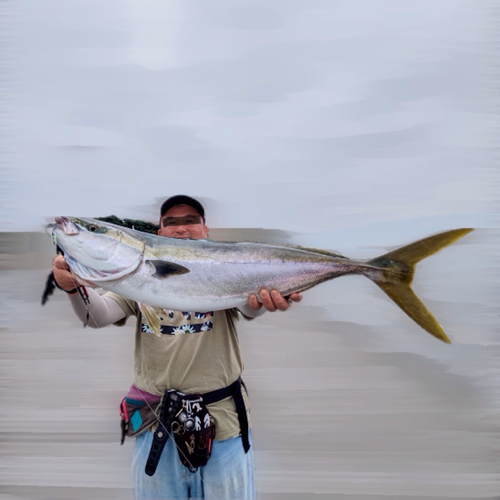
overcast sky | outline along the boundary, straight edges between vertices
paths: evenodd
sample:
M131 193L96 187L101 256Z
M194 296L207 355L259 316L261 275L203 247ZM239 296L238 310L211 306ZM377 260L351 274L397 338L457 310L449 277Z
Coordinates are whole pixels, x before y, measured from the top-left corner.
M98 1L75 2L26 0L11 6L11 57L7 97L8 111L3 121L10 147L5 178L5 210L0 221L0 231L38 231L55 215L105 216L110 214L156 220L159 203L172 194L185 193L200 197L206 203L210 226L221 227L258 227L349 238L349 230L383 232L386 244L395 244L442 229L461 226L492 227L495 202L494 164L490 154L494 141L488 38L491 5L487 2L447 0L435 1L239 1L191 2L150 0L138 2Z

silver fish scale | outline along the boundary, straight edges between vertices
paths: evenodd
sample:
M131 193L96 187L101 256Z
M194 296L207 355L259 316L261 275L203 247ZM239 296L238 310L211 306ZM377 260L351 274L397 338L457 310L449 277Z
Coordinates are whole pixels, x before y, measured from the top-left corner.
M111 289L117 293L136 300L139 294L143 302L153 306L178 310L216 310L239 306L247 302L249 294L257 294L261 288L276 289L285 295L308 288L328 279L359 269L359 264L352 262L351 268L345 261L338 263L333 261L305 263L285 261L261 262L250 265L243 263L213 263L187 262L176 258L175 263L190 269L190 273L170 276L164 278L152 277L148 266L142 265L138 271L119 281Z
M321 282L343 274L363 272L363 264L329 252L298 247L245 242L235 243L167 238L139 232L90 219L81 219L77 222L109 227L109 248L116 248L117 237L125 251L119 253L125 258L142 257L140 266L133 266L134 271L114 280L113 253L110 253L108 280L99 281L99 286L123 296L155 307L177 310L217 310L240 306L246 303L250 294L257 294L262 288L278 290L284 295L309 288ZM157 274L151 261L171 262L190 271L183 274L168 273L163 276ZM76 235L73 227L73 235L65 235L58 229L58 240L62 246L73 245L79 240L88 245L90 234L82 229L81 236ZM92 269L91 256L96 252L88 251L90 261L81 263L78 269ZM101 235L97 244L105 246L105 239ZM127 234L129 238L120 238L119 233ZM121 268L126 267L123 258L120 263Z

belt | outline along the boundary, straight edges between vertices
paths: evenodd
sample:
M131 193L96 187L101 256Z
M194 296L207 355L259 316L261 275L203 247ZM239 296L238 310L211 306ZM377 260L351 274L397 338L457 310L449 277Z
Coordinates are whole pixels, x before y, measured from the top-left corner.
M150 451L146 464L145 473L150 476L154 475L160 459L161 454L168 439L170 428L180 403L181 397L177 391L173 390L167 390L164 395L158 408L159 424L154 433ZM242 385L246 392L246 387L240 377L234 382L226 387L205 393L200 395L205 405L211 404L232 396L234 400L239 422L243 447L246 454L250 448L249 437L249 428L247 415L241 390Z
M243 447L246 454L250 448L249 439L249 431L247 415L241 390L242 385L246 392L247 390L245 384L239 377L237 380L227 387L215 390L208 393L202 394L203 402L208 405L226 398L232 396L234 400L239 421Z

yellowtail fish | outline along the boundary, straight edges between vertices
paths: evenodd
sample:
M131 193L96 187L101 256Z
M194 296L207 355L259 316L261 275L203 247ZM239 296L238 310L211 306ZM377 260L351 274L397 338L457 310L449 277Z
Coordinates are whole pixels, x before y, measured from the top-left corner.
M428 332L443 342L451 343L440 325L412 290L411 285L416 264L470 232L471 228L456 229L440 233L415 242L370 260L353 260L332 252L305 247L244 242L222 242L169 238L141 232L89 218L60 217L49 226L54 242L63 250L68 267L81 283L98 286L138 302L142 313L152 330L160 336L160 315L166 310L221 310L241 306L246 303L250 294L258 294L262 288L278 290L284 296L309 289L325 281L349 274L361 274L373 281L411 318Z

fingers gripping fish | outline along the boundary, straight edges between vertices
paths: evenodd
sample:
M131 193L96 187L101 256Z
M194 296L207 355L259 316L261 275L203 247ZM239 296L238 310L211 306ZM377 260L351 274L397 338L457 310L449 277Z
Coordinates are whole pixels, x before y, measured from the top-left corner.
M295 246L240 242L236 243L168 238L141 232L92 219L61 217L50 228L56 244L64 250L66 260L71 270L81 283L101 287L138 302L142 313L152 330L160 336L160 315L165 310L221 310L240 306L246 303L250 294L258 295L262 288L278 290L284 296L309 289L325 281L349 274L361 274L372 280L411 318L425 330L443 342L451 343L440 325L412 290L411 285L416 264L472 231L470 228L450 230L431 236L367 261L353 260L332 252Z

